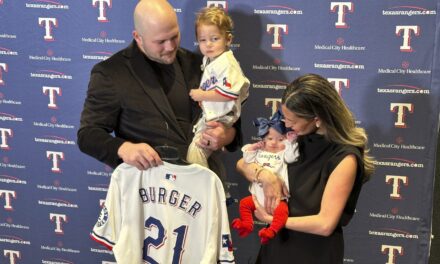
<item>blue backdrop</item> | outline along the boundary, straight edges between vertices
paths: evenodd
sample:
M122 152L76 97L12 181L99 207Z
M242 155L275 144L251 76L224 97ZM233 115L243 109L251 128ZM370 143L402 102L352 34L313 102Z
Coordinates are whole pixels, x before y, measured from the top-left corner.
M233 50L251 82L250 97L244 109L242 118L245 143L258 140L252 120L258 116L269 117L278 106L283 89L297 76L311 72L321 74L330 80L356 116L357 124L367 130L370 139L369 145L376 160L377 170L362 191L354 219L345 230L346 244L345 263L391 263L402 264L427 263L430 249L436 144L439 122L440 76L440 3L435 0L348 1L344 2L294 0L215 1L176 0L171 1L178 15L182 33L182 47L197 51L194 34L195 12L206 5L222 5L235 21ZM132 14L136 0L86 0L78 1L20 0L0 0L0 263L114 263L113 253L89 239L88 235L97 218L107 190L112 169L79 152L76 142L76 134L91 67L129 44L133 27ZM223 154L228 169L227 188L236 202L248 193L247 183L233 170L242 153ZM244 239L232 234L237 263L253 263L259 247L259 240L255 233ZM238 207L235 203L228 208L231 219L237 217Z

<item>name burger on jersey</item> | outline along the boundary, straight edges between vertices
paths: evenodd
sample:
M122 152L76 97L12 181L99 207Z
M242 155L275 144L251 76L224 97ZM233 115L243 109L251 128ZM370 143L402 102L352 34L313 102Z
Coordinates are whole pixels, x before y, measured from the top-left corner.
M148 187L144 188L139 188L139 194L141 199L144 204L153 203L153 204L168 205L176 208L182 210L191 216L195 218L202 208L201 202L196 201L192 201L193 199L192 197L186 194L174 189L169 189L165 187Z

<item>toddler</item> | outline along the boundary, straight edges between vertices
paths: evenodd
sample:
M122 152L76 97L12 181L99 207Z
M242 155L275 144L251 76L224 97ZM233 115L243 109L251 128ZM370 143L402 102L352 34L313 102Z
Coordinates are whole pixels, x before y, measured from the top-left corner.
M222 123L227 127L231 127L237 120L240 116L242 103L247 99L249 92L249 88L250 82L244 75L238 63L229 47L232 41L232 32L233 24L232 20L225 12L222 8L214 7L203 8L197 16L195 25L196 29L196 35L200 50L204 56L202 65L203 73L199 88L190 90L190 97L195 101L200 102L203 113L194 128L195 135L189 147L187 157L187 161L191 163L196 163L208 167L207 159L212 153L211 149L202 148L196 144L200 139L202 134L206 127L206 123L210 121L217 121Z

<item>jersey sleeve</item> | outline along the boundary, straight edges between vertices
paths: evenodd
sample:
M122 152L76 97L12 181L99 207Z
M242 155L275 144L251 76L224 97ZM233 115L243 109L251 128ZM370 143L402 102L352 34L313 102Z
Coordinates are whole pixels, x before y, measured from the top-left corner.
M221 181L217 178L215 178L215 182L210 190L213 195L210 203L208 217L209 218L208 223L210 223L206 231L206 238L208 242L205 247L205 252L200 263L235 263L229 226L229 221L226 206L226 201L223 187Z
M216 189L218 194L217 197L219 197L218 202L217 200L218 205L219 217L220 221L219 225L218 248L218 252L217 263L235 263L235 261L233 253L232 240L230 232L228 215L226 205L225 192L219 179L216 183L217 187Z
M112 177L109 188L107 192L106 200L102 208L98 219L94 226L92 231L90 235L92 239L108 248L110 251L115 246L118 240L122 224L122 218L121 205L119 197L119 187L117 181Z
M238 63L233 63L229 61L225 60L219 65L218 74L219 74L218 83L215 90L218 93L232 100L238 99L242 90L248 88L250 84L249 80L244 76L241 70L238 66L237 67Z

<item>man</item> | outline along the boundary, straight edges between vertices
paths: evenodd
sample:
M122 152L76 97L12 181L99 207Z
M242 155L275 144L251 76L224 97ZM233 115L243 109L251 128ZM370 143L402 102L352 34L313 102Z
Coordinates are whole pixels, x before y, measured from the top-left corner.
M188 97L190 89L198 87L201 75L201 57L179 47L180 43L180 34L177 17L172 6L166 0L143 0L138 3L134 12L134 20L133 43L106 60L95 65L92 70L87 95L81 117L81 123L78 132L78 143L80 150L114 168L124 162L143 170L162 164L162 160L154 148L161 145L168 145L178 148L181 156L185 157L192 138L192 127L200 113L200 107ZM209 122L210 128L206 130L198 144L202 147L216 151L224 146L233 151L241 142L241 136L235 127L226 128L219 122Z

